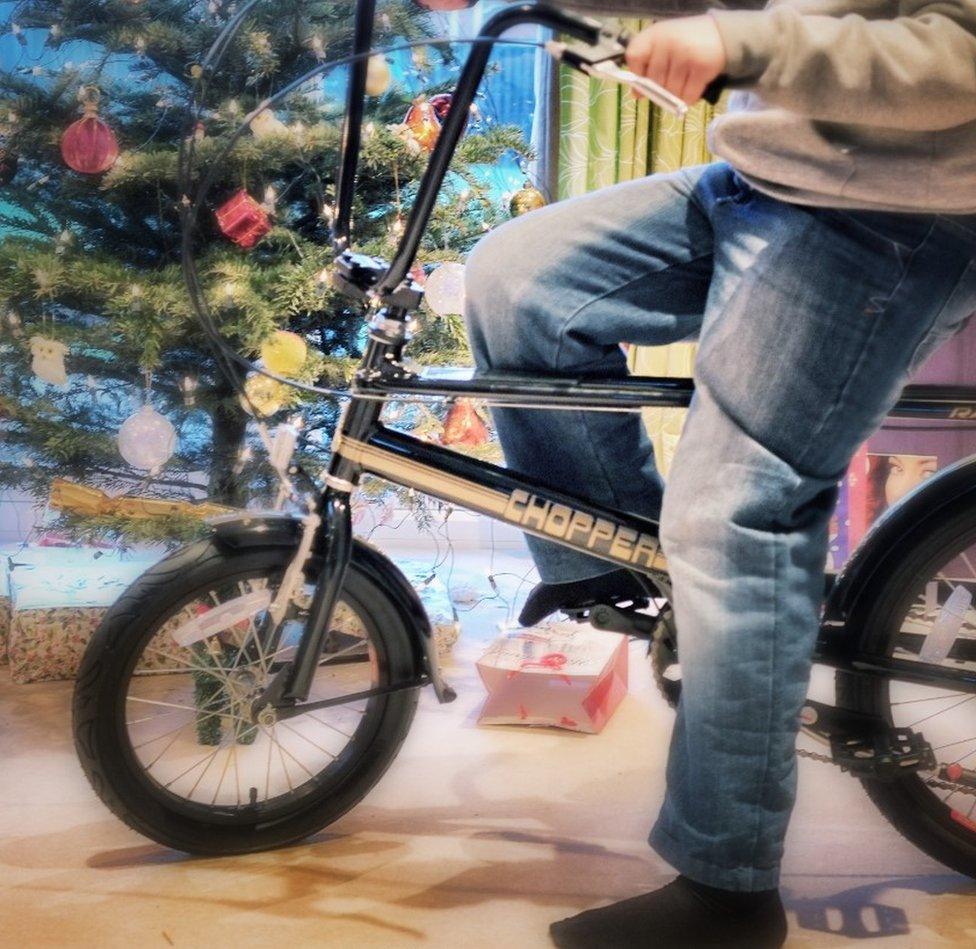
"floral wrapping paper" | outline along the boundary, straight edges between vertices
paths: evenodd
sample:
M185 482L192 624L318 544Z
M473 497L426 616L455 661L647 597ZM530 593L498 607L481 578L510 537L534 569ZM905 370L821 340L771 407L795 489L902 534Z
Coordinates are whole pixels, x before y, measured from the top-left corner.
M8 645L11 679L20 684L38 681L74 678L86 645L105 612L105 608L91 607L64 607L13 612Z
M9 596L0 596L0 665L5 665L8 661L8 641L10 629L11 617L11 605Z
M106 612L107 606L75 606L34 608L10 611L10 599L0 597L0 617L4 615L2 607L6 601L6 615L9 619L9 632L5 638L9 658L11 678L18 684L74 678L87 644ZM416 586L421 600L430 618L439 655L446 656L459 637L460 628L444 584L438 579L429 582L419 576L424 571L407 569L407 573ZM358 624L358 620L347 610L348 616L340 609L335 624L340 630ZM3 636L4 620L0 619L0 636Z

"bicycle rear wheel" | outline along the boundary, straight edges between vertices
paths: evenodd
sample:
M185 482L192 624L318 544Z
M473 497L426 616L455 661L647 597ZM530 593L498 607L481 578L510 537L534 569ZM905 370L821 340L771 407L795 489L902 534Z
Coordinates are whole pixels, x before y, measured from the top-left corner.
M218 855L259 851L295 842L327 826L362 799L390 765L409 729L419 696L416 689L372 697L258 725L248 719L249 705L293 653L304 628L311 584L297 598L273 642L261 621L285 570L291 549L228 550L206 541L176 553L148 571L112 607L85 652L74 693L74 733L77 752L93 788L114 813L135 830L167 846L197 854ZM354 563L350 565L308 701L340 697L411 678L415 674L410 639L402 618L383 590Z
M930 856L954 870L976 878L976 788L952 780L960 768L976 773L976 695L951 689L837 673L837 696L839 705L881 716L894 726L919 730L933 747L939 766L934 772L909 774L892 781L866 780L862 782L872 801L901 834ZM976 597L976 500L963 500L941 512L937 521L926 523L903 544L903 555L851 619L850 628L861 631L861 651L919 662L919 651L950 594L961 584ZM971 606L963 621L953 650L943 664L948 668L976 670L976 613Z

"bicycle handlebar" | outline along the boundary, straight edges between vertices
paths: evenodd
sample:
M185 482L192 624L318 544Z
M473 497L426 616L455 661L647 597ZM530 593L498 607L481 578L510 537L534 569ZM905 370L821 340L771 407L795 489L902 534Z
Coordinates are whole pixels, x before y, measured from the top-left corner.
M626 84L676 114L683 115L688 106L662 86L621 68L631 34L614 31L596 20L576 15L534 0L506 6L486 21L465 63L452 97L452 106L445 119L416 196L394 259L374 290L379 299L390 297L404 282L411 269L451 161L467 124L468 116L496 41L512 27L535 24L581 42L581 47L560 42L546 46L560 60L587 73ZM343 130L341 166L337 180L333 243L338 254L349 246L351 214L362 132L368 51L371 47L376 0L358 0L353 54L361 55L350 77L345 125ZM707 89L705 97L714 102L724 87L724 76Z

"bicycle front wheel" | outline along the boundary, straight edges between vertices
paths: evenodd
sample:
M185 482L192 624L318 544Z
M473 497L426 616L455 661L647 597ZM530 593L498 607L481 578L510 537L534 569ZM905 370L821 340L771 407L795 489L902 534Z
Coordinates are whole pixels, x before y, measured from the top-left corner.
M79 757L91 785L108 807L130 827L166 846L196 854L221 855L259 851L295 842L327 826L360 801L391 764L411 724L418 698L417 689L356 700L273 722L251 723L248 707L292 654L303 631L313 585L308 582L273 639L264 630L263 616L282 578L290 549L226 550L208 540L179 551L149 570L110 609L85 654L74 692L74 738ZM383 590L352 562L309 694L309 702L342 697L414 677L410 637L401 617Z
M936 687L837 673L837 704L880 716L895 727L906 727L922 733L934 750L938 766L932 772L908 774L893 781L863 780L868 795L889 821L901 834L930 856L954 870L976 878L976 732L976 695L947 687ZM902 556L851 619L851 629L861 630L861 651L915 662L952 592L960 587L976 602L976 502L965 499L940 512L938 520L922 526L904 545ZM952 650L941 664L949 668L976 671L976 612L971 604L959 627Z

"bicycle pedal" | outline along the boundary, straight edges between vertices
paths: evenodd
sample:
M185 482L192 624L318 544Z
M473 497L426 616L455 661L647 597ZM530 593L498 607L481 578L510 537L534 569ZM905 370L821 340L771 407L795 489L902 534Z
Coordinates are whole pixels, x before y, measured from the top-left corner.
M834 761L843 770L857 777L864 777L884 781L894 780L909 772L934 770L937 764L932 746L920 734L908 729L890 729L875 735L838 737L831 741L831 750Z
M833 763L856 777L880 780L893 780L909 772L936 769L936 761L933 749L923 736L909 728L894 728L877 716L807 700L801 714L801 723L805 731L829 743Z
M615 632L648 640L652 638L658 623L658 617L645 615L636 611L647 606L647 601L639 601L630 607L623 609L607 604L596 604L588 607L562 611L571 619L577 622L588 622L595 628L602 631Z

